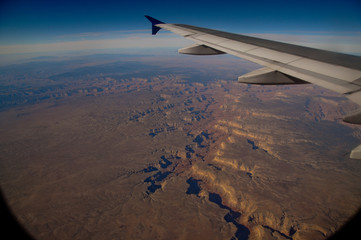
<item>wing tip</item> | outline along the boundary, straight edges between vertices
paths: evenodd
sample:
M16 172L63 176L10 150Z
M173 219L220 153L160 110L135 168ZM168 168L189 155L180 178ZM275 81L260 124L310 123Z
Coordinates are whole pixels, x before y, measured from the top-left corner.
M148 15L143 15L151 22L152 26L152 35L156 35L157 33L161 28L160 28L154 25L160 24L164 24L165 23Z

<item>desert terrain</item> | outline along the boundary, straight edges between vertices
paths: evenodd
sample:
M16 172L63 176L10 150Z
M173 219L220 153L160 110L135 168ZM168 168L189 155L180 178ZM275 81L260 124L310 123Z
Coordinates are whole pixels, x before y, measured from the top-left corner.
M185 56L129 56L95 55L75 59L35 59L29 62L0 68L0 177L1 189L11 210L23 227L36 239L326 239L341 227L361 207L361 160L349 159L349 153L361 140L361 128L342 122L342 115L357 108L343 96L310 84L293 86L254 86L236 83L237 76L257 68L255 64L228 57L205 58L201 60Z

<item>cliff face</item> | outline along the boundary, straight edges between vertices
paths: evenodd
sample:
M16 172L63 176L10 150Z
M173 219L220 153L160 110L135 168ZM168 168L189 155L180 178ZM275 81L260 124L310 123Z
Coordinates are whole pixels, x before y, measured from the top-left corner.
M361 162L349 159L347 153L359 142L360 130L339 121L343 112L349 112L353 106L340 96L311 85L303 86L249 86L222 79L219 74L220 61L208 60L209 68L184 59L182 71L163 66L170 60L157 60L145 58L125 67L118 59L109 65L98 66L98 71L72 66L72 74L59 68L54 75L48 73L47 88L24 87L23 79L9 92L3 93L0 120L1 165L0 170L1 186L11 208L19 220L32 235L39 239L73 238L78 239L100 238L143 239L324 239L338 229L359 207L361 193L360 182ZM239 63L227 62L230 66L220 66L231 76Z
M261 101L257 104L251 103L251 107L247 106L248 96L242 96L235 91L226 96L226 102L222 102L221 109L223 118L213 123L212 137L216 139L214 150L207 164L202 163L192 167L193 176L202 180L201 185L206 190L210 192L216 192L222 196L222 202L241 214L238 221L250 229L250 238L255 239L275 237L279 239L321 239L331 235L340 225L342 212L352 212L344 205L342 195L346 193L346 189L341 186L340 179L345 180L359 190L358 183L351 183L351 177L345 173L349 171L355 172L343 164L346 159L354 163L342 154L337 158L334 151L337 147L343 153L344 142L337 140L336 135L340 133L334 128L344 128L345 123L340 123L340 113L344 111L341 105L335 102L336 97L331 92L318 97L321 102L320 108L327 110L323 120L310 118L310 114L319 114L319 111L310 110L308 97L303 99L295 94L292 89L273 89L276 96L278 91L283 91L281 101L270 98L270 93L263 95L262 87L255 87L251 95ZM317 95L319 89L307 86L302 90ZM350 202L355 212L359 207L354 194ZM349 131L349 136L358 134L359 130ZM301 108L305 100L307 108ZM278 107L282 102L284 110ZM235 89L236 85L228 88ZM333 192L336 187L338 191Z

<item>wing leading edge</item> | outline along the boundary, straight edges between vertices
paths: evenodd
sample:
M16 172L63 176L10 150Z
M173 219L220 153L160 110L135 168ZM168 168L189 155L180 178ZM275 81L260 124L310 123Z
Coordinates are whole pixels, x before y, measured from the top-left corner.
M352 101L361 106L361 57L295 45L269 40L215 30L182 24L167 24L151 17L146 16L152 24L152 34L154 35L161 29L165 29L196 42L196 45L180 49L178 53L197 55L210 55L227 53L257 63L266 67L238 77L238 81L242 83L253 84L293 84L312 83L345 95ZM357 124L361 124L361 109L344 117L345 122ZM350 157L353 158L361 159L361 145L352 151Z

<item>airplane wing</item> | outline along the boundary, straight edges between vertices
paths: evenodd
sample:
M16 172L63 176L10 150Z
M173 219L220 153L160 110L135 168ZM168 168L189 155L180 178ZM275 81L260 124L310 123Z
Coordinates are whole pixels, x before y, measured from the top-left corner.
M361 106L361 57L306 47L258 38L215 30L182 24L167 24L149 16L145 16L152 24L152 34L154 35L161 29L165 29L182 36L195 42L197 44L177 50L179 53L195 55L210 55L223 54L227 53L256 63L265 66L265 67L238 77L238 81L242 83L271 85L286 84L312 83L345 95L347 98ZM356 124L361 124L361 109L344 116L343 121ZM351 152L350 158L361 159L361 144Z

